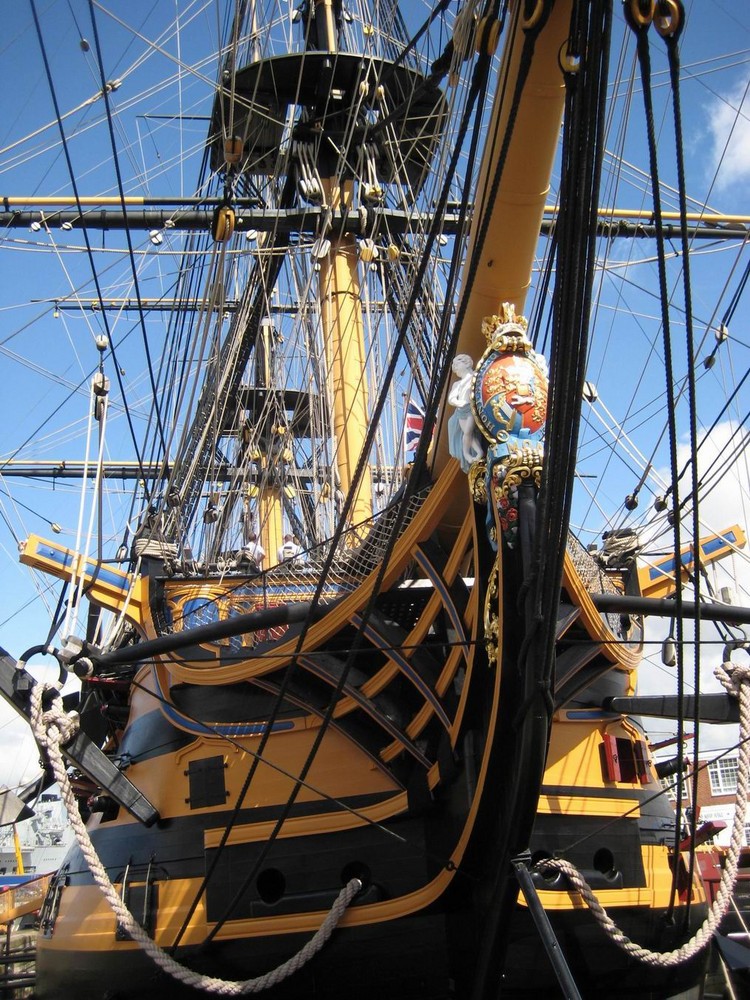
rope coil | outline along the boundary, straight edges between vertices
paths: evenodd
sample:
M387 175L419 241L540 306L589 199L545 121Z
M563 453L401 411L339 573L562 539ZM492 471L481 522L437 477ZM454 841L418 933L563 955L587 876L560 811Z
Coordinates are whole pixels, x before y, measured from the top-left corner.
M69 714L64 711L58 685L37 684L31 690L31 726L39 745L45 750L56 779L80 848L95 880L123 929L140 946L159 968L175 979L189 986L220 996L236 996L260 992L276 985L296 972L326 944L350 903L363 887L359 879L353 878L344 886L318 930L299 952L275 969L259 977L242 981L230 981L199 974L183 966L153 941L131 914L115 888L97 854L81 817L69 779L61 748L78 731L79 723L76 713ZM52 702L46 710L43 705L44 692L48 690L54 691Z

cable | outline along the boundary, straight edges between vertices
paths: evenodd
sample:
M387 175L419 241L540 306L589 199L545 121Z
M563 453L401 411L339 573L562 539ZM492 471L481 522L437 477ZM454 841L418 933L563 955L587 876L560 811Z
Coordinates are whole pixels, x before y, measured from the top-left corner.
M114 363L127 421L137 460L145 484L144 489L148 495L148 487L140 452L120 372L121 368L117 360L114 342L111 333L106 312L103 307L104 300L86 227L82 231L99 302L102 309L102 317ZM83 210L73 168L59 106L36 7L36 0L30 0L37 35L45 68L46 75L62 141L63 149L78 211L83 216Z

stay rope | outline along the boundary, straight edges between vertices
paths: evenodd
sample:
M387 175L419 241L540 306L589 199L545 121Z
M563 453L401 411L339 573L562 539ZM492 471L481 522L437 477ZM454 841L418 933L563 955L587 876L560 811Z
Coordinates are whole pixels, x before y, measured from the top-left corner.
M64 712L58 686L38 683L31 690L31 723L34 736L48 757L80 849L97 885L108 902L120 925L159 968L181 983L219 996L237 996L261 992L278 984L296 972L316 955L328 941L350 903L363 887L359 879L353 878L344 886L318 930L299 952L273 970L259 977L241 981L225 980L200 974L185 967L164 951L144 930L130 912L111 881L93 845L81 816L68 775L61 747L76 735L78 728L78 717ZM54 692L49 708L44 709L43 700L46 691Z
M729 694L739 698L740 730L736 802L730 843L716 896L703 923L691 939L679 948L668 952L655 952L633 942L618 928L575 865L563 859L552 858L539 861L534 868L545 873L559 872L564 875L590 908L595 918L612 942L637 960L655 967L671 967L681 965L696 956L710 941L730 907L737 876L739 857L744 841L744 828L748 794L748 780L750 773L750 665L739 665L727 660L715 669L714 673Z

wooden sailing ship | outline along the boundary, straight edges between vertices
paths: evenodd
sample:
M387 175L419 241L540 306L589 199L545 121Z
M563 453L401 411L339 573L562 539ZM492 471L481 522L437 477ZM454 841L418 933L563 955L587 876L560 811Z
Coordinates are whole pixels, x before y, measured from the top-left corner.
M197 324L210 342L192 398L186 382L172 407L182 427L164 456L122 566L34 535L24 541L21 562L66 581L114 624L55 654L81 678L81 733L66 749L93 847L127 908L158 945L198 974L238 981L262 975L301 951L352 879L359 887L326 946L297 972L268 990L269 997L478 998L556 995L565 972L538 958L542 943L562 950L569 975L584 996L694 996L703 976L703 954L670 969L639 964L607 940L564 876L538 864L561 855L578 867L623 932L655 951L669 951L688 939L705 915L705 897L675 845L675 813L661 792L646 734L637 720L612 708L613 699L633 696L643 637L641 618L616 603L638 595L638 570L625 544L595 556L569 533L568 523L589 316L610 4L546 0L465 9L430 65L399 46L369 47L374 24L362 19L355 46L346 8L335 0L302 5L294 20L299 44L280 56L263 49L258 19L237 17L210 118L207 158L219 188L210 222L214 247ZM75 846L52 883L40 918L38 997L188 996L122 928ZM565 174L557 234L560 258L549 377L522 315L565 103ZM455 133L453 155L477 163L460 191L448 167L441 188L431 182L450 120L468 121L495 71L499 80L481 163L469 129ZM407 464L396 427L416 386L426 429ZM245 282L230 309L231 241L254 241ZM93 416L101 428L110 402L104 343L92 388ZM449 237L454 255L444 266L445 298L437 296L435 252ZM654 4L630 4L643 32L659 17ZM3 693L26 711L27 697L16 671ZM462 107L454 99L461 73L471 78ZM273 291L295 286L295 302ZM551 926L533 917L539 901Z

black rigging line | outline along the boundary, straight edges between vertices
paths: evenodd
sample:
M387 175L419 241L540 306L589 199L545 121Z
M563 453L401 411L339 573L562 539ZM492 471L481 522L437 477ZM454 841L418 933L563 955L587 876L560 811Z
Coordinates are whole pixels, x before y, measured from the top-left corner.
M666 39L672 92L678 179L679 201L685 309L688 396L693 499L692 526L695 572L693 579L695 599L695 625L696 635L700 634L700 620L701 582L699 540L700 532L698 480L696 384L691 284L690 279L690 244L688 235L686 186L680 93L680 58L678 42L684 23L684 8L681 0L675 0L679 14L677 27ZM700 720L700 683L701 643L697 642L694 648L694 683L695 697L693 751L695 758L699 756ZM693 885L697 823L691 823L688 884ZM693 774L692 801L698 802L698 772ZM685 928L688 924L692 893L688 893L684 914ZM679 828L676 832L679 841Z
M165 409L169 413L182 397L188 378L187 358L195 323L195 314L191 312L189 323L187 310L176 310L170 316L168 324L168 338L171 345L169 360L163 365L165 381L168 379L165 397ZM210 243L208 234L195 235L191 234L181 259L178 283L183 300L200 296L191 293L191 289L198 289L202 286L204 273L209 265L206 257L202 255L198 258L196 267L195 251L205 249ZM205 142L198 178L197 190L203 191L209 170L211 134ZM236 8L232 23L243 24L248 0L243 0ZM223 64L217 67L217 88L222 85L223 73L231 64L232 54L228 52ZM214 176L206 196L217 190L218 176ZM225 16L224 34L230 30L230 12L228 7ZM155 439L152 454L156 453L157 443ZM163 462L167 462L169 457L165 452ZM168 374L171 369L173 376L170 380Z
M55 612L52 617L46 641L44 645L49 647L53 638L64 619L64 613L63 606L69 583L70 582L66 579L61 587Z
M46 425L66 404L78 392L86 386L96 369L91 369L87 375L76 385L71 389L69 393L61 403L57 405L31 433L15 449L12 454L2 461L0 465L0 474L26 446L29 442L34 440L38 437L39 433ZM139 465L142 475L145 475L142 464L139 461ZM124 407L127 416L129 416L126 403ZM113 359L114 357L114 347L113 349Z
M712 423L707 430L698 444L696 450L696 454L700 449L710 438L712 433L716 428L732 404L738 396L741 389L750 376L750 368L748 368L731 393L727 398L724 404ZM680 473L679 479L686 472L688 465L686 465ZM671 483L667 491L667 495L672 492Z
M102 313L102 320L104 324L117 378L129 429L146 494L148 497L149 491L148 480L145 475L140 451L122 380L121 369L117 359L115 347L104 305L104 300L88 234L84 228L83 234L93 278ZM63 124L59 105L36 7L36 0L30 0L33 17L61 138L63 149L78 211L83 215L83 210Z
M166 445L157 390L154 375L140 291L140 287L130 231L130 227L125 227L127 245L139 315L148 373L153 395L153 406L162 447L166 456ZM125 193L114 131L108 85L106 78L93 0L89 0L89 7L93 31L102 90L105 106L117 182L123 213L126 212Z
M659 283L661 306L667 401L667 420L669 435L670 465L674 503L673 527L675 564L680 566L681 528L677 456L676 404L665 256L665 248L653 106L650 79L651 74L648 30L651 22L639 23L632 18L631 7L627 5L626 12L630 26L636 35L638 56L641 72L653 194ZM682 610L682 574L676 574L675 584L677 667L677 696L681 701L684 695L683 617ZM680 789L675 806L675 831L674 854L678 856L681 826L684 718L677 718L678 774L678 785ZM677 896L677 867L674 866L667 919L672 919Z
M720 484L727 470L728 466L722 463L720 455L706 472L710 473L710 478L704 475L699 485L704 498ZM738 461L750 441L750 431L745 431L739 446L731 449L731 453L735 462ZM729 448L732 442L750 421L750 411L748 411L733 432L726 443L725 450Z
M364 628L374 609L381 583L408 507L408 502L416 488L416 476L413 476L405 493L380 565L379 576L366 606L362 613L363 625L357 634L341 673L318 732L282 812L256 862L217 923L213 926L203 942L204 947L212 940L230 916L248 886L256 876L279 833L302 787L302 783L313 763L323 739L331 723L335 709L364 639ZM388 397L388 387L393 377L406 334L411 312L407 307L407 313L402 319L399 335L393 348L388 370L384 373L381 394L370 416L370 427L352 479L352 486L343 506L338 527L330 546L329 553L312 602L312 608L316 608L355 497L358 484L367 467L369 452L375 437L379 419ZM420 266L422 277L429 261L429 253L438 234L441 215L449 193L451 180L457 166L463 136L468 126L469 116L489 67L489 59L485 57L479 60L459 135L424 250ZM309 622L305 622L296 648L300 651ZM412 311L416 300L416 295L411 299ZM418 289L421 276L415 284ZM284 682L291 673L289 669Z
M370 418L370 428L356 469L352 479L352 487L345 501L312 602L312 610L317 607L353 502L357 486L366 468L368 455L376 432L379 416L387 401L387 387L396 367L417 296L415 292L402 320L397 344L393 348L389 371L384 374L383 389ZM344 667L315 741L300 772L301 779L307 774L329 725L338 699L347 679L362 640L360 631ZM208 943L228 918L246 886L254 877L276 838L302 786L298 781L291 793L284 811L271 834L267 845L242 887L230 903L224 916L208 935L204 943ZM423 276L427 266L429 252L438 234L440 214L447 200L452 176L456 169L462 138L456 144L444 187L423 252L419 270ZM380 580L383 575L412 491L416 488L416 484L404 494L401 516L393 527L388 547L380 566ZM286 672L272 716L277 713L309 625L311 618L304 624L297 641L297 652ZM460 136L465 134L472 102L476 100L480 86L477 68ZM363 614L365 623L372 612L379 587L379 581ZM480 59L480 64L485 77L489 66L489 59ZM256 759L246 781L248 788L255 771ZM264 740L270 732L270 726L264 734ZM178 936L184 933L185 923ZM418 289L421 278L414 285Z
M458 253L454 253L446 285L445 304L440 323L435 351L436 366L430 381L431 392L425 403L424 426L413 462L413 473L416 483L420 481L427 466L433 432L440 434L440 429L435 426L441 400L451 371L450 367L458 342L470 290L476 274L476 268L467 279L457 317L453 317L449 305L452 301L463 264ZM480 80L475 123L468 152L466 178L459 208L459 218L466 219L471 195L470 180L478 152L480 134L479 121L486 98L488 74L479 61L475 70L475 79ZM484 242L484 238L476 244L472 260L478 262ZM495 195L491 195L487 205L487 211L494 203ZM505 28L505 10L500 25L500 32ZM463 235L462 231L456 235L457 246ZM449 338L448 330L453 330Z
M51 527L53 527L54 523L44 515L12 496L7 490L0 488L0 493L12 500L14 505L22 508L45 522ZM0 468L0 478L2 478L2 472Z
M51 580L46 586L0 622L0 628L11 622L19 614L38 600L50 592L57 584L58 580ZM1 507L0 510L0 517L5 523L12 537L16 538L14 531Z
M733 294L729 304L722 317L720 325L728 327L738 306L747 283L750 276L750 262L749 260L744 272L737 288Z
M163 371L165 385L163 410L167 413L174 411L172 418L174 424L177 420L177 405L182 396L188 377L188 355L195 324L195 313L177 309L170 314L167 329L167 340L170 346L169 352L164 354L160 371ZM197 238L192 233L182 257L177 283L182 289L180 293L183 299L191 297L191 290L200 287L207 264L206 256L201 255L196 264L191 261L196 243L199 250L208 246L208 235L203 234ZM208 152L205 148L199 177L204 178L208 165ZM151 461L155 460L159 450L158 440L155 435L151 448ZM164 453L161 460L164 468L169 460L169 455ZM131 506L131 518L135 502L135 494Z

